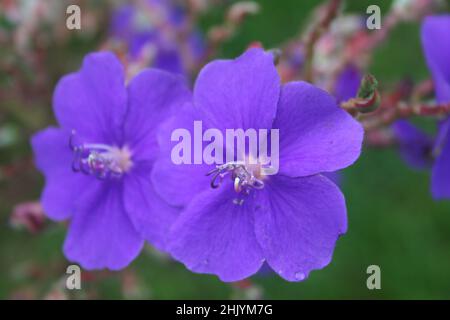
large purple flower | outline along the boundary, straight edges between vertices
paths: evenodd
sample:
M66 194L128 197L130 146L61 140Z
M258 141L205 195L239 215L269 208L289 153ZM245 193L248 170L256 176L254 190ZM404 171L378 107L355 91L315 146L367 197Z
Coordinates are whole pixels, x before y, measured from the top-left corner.
M164 235L176 212L158 197L150 183L150 172L158 149L155 132L157 125L177 107L181 106L191 96L181 80L169 73L155 70L145 70L135 77L126 88L123 67L113 54L105 52L87 55L80 71L63 77L55 89L53 107L59 126L48 128L36 134L32 139L36 165L45 176L46 182L41 201L46 214L53 220L71 220L63 251L68 259L80 263L85 269L97 269L101 268L118 269L125 267L137 256L143 245L145 239L160 248L164 248Z
M192 271L215 274L225 281L235 281L253 275L265 262L282 277L291 281L300 281L306 278L311 270L321 268L330 263L336 240L347 230L346 208L344 198L338 187L320 173L335 171L353 163L359 157L363 135L363 130L359 123L337 106L335 99L324 91L304 82L293 82L282 86L273 63L273 57L260 49L250 49L237 59L211 62L202 70L195 84L193 104L182 113L163 124L158 140L168 148L154 166L152 176L156 191L171 204L186 207L170 230L168 248L174 258L182 262ZM202 121L204 128L216 128L222 132L226 129L279 129L280 144L279 156L280 166L278 174L261 176L258 166L228 167L227 177L236 177L245 170L250 175L236 179L224 179L218 188L211 188L211 177L205 175L216 166L204 164L173 164L170 157L172 129L183 128L193 132L193 119ZM258 186L253 185L255 176L259 179Z
M446 103L450 102L450 38L448 34L450 27L450 15L443 15L441 16L431 16L426 18L422 26L422 42L427 63L433 77L437 102L440 103ZM432 170L432 193L435 198L450 198L450 133L449 129L450 123L450 118L440 122L433 152L437 157Z

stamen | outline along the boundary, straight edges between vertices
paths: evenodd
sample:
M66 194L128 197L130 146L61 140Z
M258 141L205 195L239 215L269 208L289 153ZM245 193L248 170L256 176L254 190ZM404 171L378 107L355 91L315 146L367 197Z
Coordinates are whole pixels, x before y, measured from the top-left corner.
M248 194L253 189L262 189L264 186L264 182L258 177L256 173L259 172L259 167L253 165L253 171L251 166L247 165L245 162L237 161L233 161L225 164L216 166L216 168L206 174L208 175L206 176L213 175L211 182L211 187L215 189L219 187L222 182L224 177L230 174L234 185L234 189L236 193L241 193Z
M87 175L93 175L99 179L114 178L120 177L131 168L132 164L131 159L131 153L126 147L122 149L104 144L86 144L76 145L74 139L76 132L72 131L69 142L69 146L75 155L72 162L72 170L75 172L81 172Z

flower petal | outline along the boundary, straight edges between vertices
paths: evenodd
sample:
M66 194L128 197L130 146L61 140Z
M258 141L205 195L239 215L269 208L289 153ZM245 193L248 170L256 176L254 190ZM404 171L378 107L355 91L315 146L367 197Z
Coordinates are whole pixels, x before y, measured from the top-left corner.
M440 145L435 147L440 149L432 170L432 194L435 199L441 199L450 198L450 137L450 133L447 129L445 132L445 138L443 137ZM444 127L440 130L445 130Z
M337 106L335 99L324 91L305 82L293 82L282 86L277 115L273 128L279 128L280 144L280 172L290 176L306 176L323 172L335 171L350 165L360 156L363 134L363 127L347 113Z
M182 106L191 99L191 95L182 78L160 70L150 69L142 72L131 81L128 87L128 102L129 108L124 128L125 134L125 139L133 153L134 161L145 160L153 160L157 155L157 151L156 130L160 124L175 112L179 112Z
M433 147L433 139L424 132L407 121L405 120L398 120L393 125L393 129L396 137L399 143L401 155L404 159L411 167L419 169L426 168L431 164L432 159L431 154Z
M272 269L285 279L291 281L300 281L305 279L312 270L322 268L330 263L336 241L340 235L346 232L347 224L345 201L343 196L338 188L326 178L320 175L301 178L292 178L278 175L269 178L271 179L262 192L258 194L261 209L255 213L255 229L257 238L263 250L265 258Z
M450 102L450 39L447 32L450 30L450 15L441 15L439 16L430 16L425 19L422 25L421 36L423 48L428 66L433 76L437 100L441 103Z
M120 134L127 108L125 84L123 67L119 61L112 53L106 52L88 54L84 60L81 70L63 77L56 86L53 99L54 112L60 126L67 130L74 130L82 137L96 143L116 143L121 139Z
M41 198L42 205L47 216L54 220L63 220L69 218L73 214L74 204L86 188L89 182L89 178L82 174L74 173L71 168L73 156L69 146L69 133L61 129L53 128L48 128L34 135L31 142L32 144L36 166L45 176L46 183Z
M135 228L141 235L144 238L159 249L164 250L167 236L170 227L175 220L180 210L170 206L160 197L155 192L150 179L151 167L142 164L138 167L133 169L132 173L124 177L124 204L130 218Z
M240 205L233 204L233 199L237 197L230 184L224 184L218 189L211 189L197 196L192 201L173 226L169 238L169 251L174 258L184 263L189 270L200 273L210 273L219 276L222 281L237 281L245 278L257 272L264 262L261 250L255 238L253 220L252 201L247 201Z
M151 177L156 193L171 205L180 207L188 204L195 196L209 188L210 188L211 176L205 175L214 168L211 166L200 164L199 165L193 164L188 165L182 164L178 165L174 164L170 159L161 158L155 162Z
M352 98L356 97L361 82L362 76L358 68L350 64L345 67L339 75L336 81L336 84L334 90L334 94L338 102L346 101Z
M335 172L325 172L321 174L330 180L335 184L338 186L340 186L344 177L343 178L343 173L338 171L333 171Z
M158 130L158 142L161 148L160 156L154 164L152 174L152 182L157 193L166 201L170 204L176 206L185 206L198 194L210 188L211 177L206 175L210 171L214 168L212 165L200 164L194 164L192 159L191 164L175 164L172 160L171 152L174 145L179 143L171 141L172 132L177 129L185 129L190 133L192 138L194 130L194 120L198 119L197 111L191 104L187 104L180 113L172 117L161 125ZM192 152L194 149L194 143L192 140L190 144Z
M222 130L240 128L245 129L252 128L256 129L263 128L270 128L275 116L280 87L280 80L273 62L273 56L260 49L250 49L235 60L224 60L211 62L203 68L197 79L194 90L194 102L203 114L202 119L207 127L220 129Z
M70 225L69 230L64 246L64 252L68 260L78 263L85 269L89 270L105 268L113 270L118 270L127 266L139 253L142 248L144 241L135 229L130 220L125 210L122 198L122 185L118 182L109 182L93 180L85 194L80 200Z

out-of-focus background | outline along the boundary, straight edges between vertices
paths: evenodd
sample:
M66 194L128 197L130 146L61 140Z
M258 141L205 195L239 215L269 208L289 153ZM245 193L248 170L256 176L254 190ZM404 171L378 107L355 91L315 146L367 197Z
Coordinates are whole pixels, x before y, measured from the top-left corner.
M355 165L343 171L340 181L347 202L349 223L348 233L339 240L331 264L323 270L313 272L305 282L290 283L267 271L239 283L223 283L214 276L195 274L148 246L128 268L119 272L83 272L83 290L70 292L64 288L68 263L61 252L66 230L65 224L43 220L38 200L43 184L43 178L34 167L29 139L34 132L54 123L51 102L54 85L62 75L78 69L85 54L103 48L118 48L116 43L111 44L111 25L115 10L121 6L121 1L103 1L1 0L0 5L0 298L66 298L85 299L89 298L194 299L265 298L269 299L350 298L373 299L450 299L450 201L434 202L429 191L429 172L412 170L402 161L395 148L366 148ZM300 1L296 0L268 1L260 0L258 13L246 18L209 58L233 58L240 54L252 43L259 42L266 48L282 47L313 23L312 12L322 1ZM423 56L420 41L420 17L399 22L374 49L367 71L375 74L383 89L393 88L405 79L417 82L430 78ZM222 24L226 10L236 1L214 1L205 9L199 10L197 17L199 34L211 33L211 27ZM347 0L344 12L365 16L367 7L375 3L381 8L382 26L393 2L386 0ZM81 7L82 30L66 29L66 7L73 3ZM368 290L366 269L370 264L381 267L381 290ZM442 1L443 10L448 12L450 2ZM421 121L425 127L433 128L433 122ZM195 78L195 70L188 75Z

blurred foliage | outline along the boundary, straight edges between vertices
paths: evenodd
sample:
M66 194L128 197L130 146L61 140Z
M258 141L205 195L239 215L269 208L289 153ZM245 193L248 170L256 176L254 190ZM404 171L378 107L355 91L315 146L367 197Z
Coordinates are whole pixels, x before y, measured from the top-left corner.
M262 290L263 297L270 299L350 298L375 299L450 298L450 202L434 202L429 191L429 173L412 171L402 162L395 150L376 150L366 148L357 164L344 171L343 188L347 203L349 223L348 233L339 240L331 264L323 270L313 272L308 280L301 283L289 283L270 273L253 277L252 282ZM66 228L61 224L49 223L43 232L35 235L11 228L8 217L17 203L38 198L43 182L42 177L29 165L20 168L13 176L0 176L0 298L27 297L40 298L46 296L64 275L67 264L61 252ZM166 299L231 298L236 287L221 282L214 276L193 274L177 263L163 258L148 247L127 270L116 273L102 272L96 281L83 281L84 289L89 289L90 295L76 293L73 298L145 298ZM2 127L6 124L16 132L15 144L0 145L0 166L31 160L31 153L28 142L30 135L42 125L44 119L51 118L51 91L58 78L65 73L78 68L84 54L97 49L102 32L86 38L75 35L65 45L51 44L50 54L44 64L52 67L48 71L49 81L47 90L41 100L0 101L0 119ZM276 47L297 34L307 24L309 13L320 1L301 1L296 0L260 1L262 12L245 22L234 39L225 44L220 56L233 57L241 53L250 42L259 40L267 47ZM393 31L386 42L376 50L370 70L379 80L382 86L388 86L406 77L418 80L428 78L428 73L422 56L418 23L404 23ZM380 265L382 274L382 290L369 291L366 286L366 268L372 264ZM345 10L363 13L369 4L378 3L384 13L392 1L349 0ZM201 26L204 30L223 18L223 7L218 6L201 18ZM124 294L123 282L130 271L135 275L138 290L136 294ZM12 85L0 75L2 90Z

